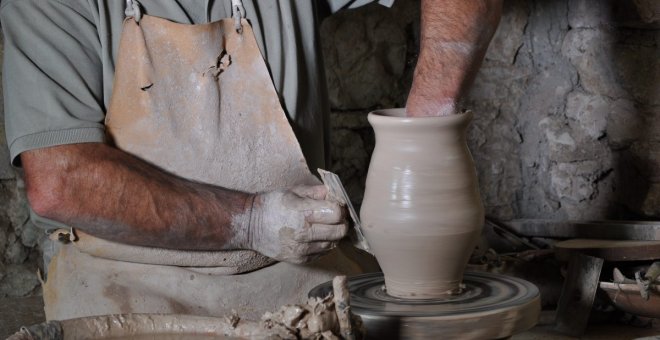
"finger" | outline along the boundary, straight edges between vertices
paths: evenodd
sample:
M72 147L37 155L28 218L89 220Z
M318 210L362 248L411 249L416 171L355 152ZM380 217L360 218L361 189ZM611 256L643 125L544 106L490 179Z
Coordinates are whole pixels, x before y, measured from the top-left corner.
M333 242L314 242L312 243L308 243L305 254L307 257L320 255L326 252L335 248L337 243Z
M283 203L286 208L303 212L307 223L312 224L318 223L321 224L337 224L342 223L345 219L344 207L336 202L306 198L301 198L292 194L283 198Z
M345 237L347 233L348 229L346 224L329 225L323 224L314 224L310 226L312 227L305 228L297 233L295 240L299 242L307 242L330 241L337 241Z
M306 209L304 209L305 221L310 224L337 224L345 222L345 208L337 202L310 200L305 203Z
M317 253L319 254L315 254L309 255L296 257L284 260L287 262L295 264L305 264L313 261L317 259L322 256L322 253Z
M347 221L347 217L348 215L346 207L336 202L327 202L331 204L330 205L320 209L316 209L305 214L305 221L311 224L345 224Z
M338 242L314 242L310 243L307 243L303 251L295 256L288 259L286 261L291 263L302 264L311 262L317 259L337 247Z
M324 200L327 195L327 188L323 185L314 185L312 186L298 186L290 189L295 193L301 197L309 198L317 200Z

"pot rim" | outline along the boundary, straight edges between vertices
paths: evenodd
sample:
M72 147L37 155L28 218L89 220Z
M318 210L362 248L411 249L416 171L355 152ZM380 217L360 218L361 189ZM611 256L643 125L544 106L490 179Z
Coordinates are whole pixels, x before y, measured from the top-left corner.
M473 112L468 110L458 113L444 116L422 117L405 117L405 108L392 108L388 109L374 110L368 114L368 121L373 125L386 126L393 125L402 126L446 126L459 125L463 123L467 123L471 121L473 117Z

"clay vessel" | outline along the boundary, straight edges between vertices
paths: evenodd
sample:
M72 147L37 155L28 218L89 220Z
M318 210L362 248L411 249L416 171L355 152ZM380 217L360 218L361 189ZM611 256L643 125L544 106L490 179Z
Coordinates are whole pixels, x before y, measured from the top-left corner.
M361 214L362 224L366 238L384 273L387 294L397 297L411 299L439 298L459 292L464 269L479 237L484 220L484 212L479 193L475 167L466 143L466 129L472 117L471 112L439 117L405 117L405 109L389 109L371 112L367 118L375 131L376 145L369 168Z

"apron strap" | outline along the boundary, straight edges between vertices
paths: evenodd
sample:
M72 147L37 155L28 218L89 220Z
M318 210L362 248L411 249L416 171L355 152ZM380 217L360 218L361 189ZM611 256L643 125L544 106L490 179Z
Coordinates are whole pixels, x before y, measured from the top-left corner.
M245 16L245 10L242 3L242 0L231 0L232 6L232 17L234 18L235 22L235 28L237 33L242 33L242 28L241 19L246 17Z
M242 28L241 19L246 17L245 10L241 0L231 0L232 8L232 16L235 21L235 28L238 33L242 33ZM125 13L126 17L133 17L135 21L139 23L142 16L142 12L140 8L139 2L136 0L126 0L126 4Z
M126 17L132 17L135 21L138 24L142 16L142 12L141 11L140 6L137 0L126 0L126 4L125 13Z

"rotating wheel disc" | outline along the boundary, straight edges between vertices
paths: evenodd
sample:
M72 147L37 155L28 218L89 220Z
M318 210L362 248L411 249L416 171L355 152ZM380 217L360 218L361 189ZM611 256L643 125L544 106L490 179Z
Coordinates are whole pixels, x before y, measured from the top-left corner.
M485 339L502 338L530 328L537 323L540 312L540 298L538 288L527 281L507 276L483 272L466 272L463 278L465 288L461 294L440 299L411 300L394 297L387 294L384 288L384 278L382 273L370 273L349 278L348 283L352 312L362 317L369 338L381 338L434 337L470 339ZM310 291L309 297L322 297L332 292L331 281L316 287Z

